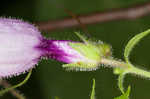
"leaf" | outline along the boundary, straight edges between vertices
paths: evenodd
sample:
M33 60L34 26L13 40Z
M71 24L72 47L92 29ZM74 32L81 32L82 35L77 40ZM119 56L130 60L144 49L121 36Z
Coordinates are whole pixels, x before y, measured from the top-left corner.
M150 29L147 30L141 33L134 36L127 44L125 48L124 55L125 60L128 64L129 62L129 58L128 58L130 54L130 53L135 45L144 37L148 35L150 33Z
M90 99L95 99L95 79L93 79L92 91L91 94Z
M123 83L124 75L123 73L119 75L118 82L118 86L120 90L122 93L122 94L126 93L124 91Z
M131 88L129 85L128 88L126 92L120 96L118 97L113 98L115 99L129 99L130 92Z
M129 99L130 92L131 88L129 85L128 88L126 92L125 93L123 85L123 81L125 74L125 72L123 72L119 74L118 82L118 86L122 94L123 95L113 98L116 99Z

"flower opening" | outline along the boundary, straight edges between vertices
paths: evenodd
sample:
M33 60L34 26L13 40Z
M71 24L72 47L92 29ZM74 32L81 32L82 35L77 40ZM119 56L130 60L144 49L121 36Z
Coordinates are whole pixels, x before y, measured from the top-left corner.
M13 75L18 75L21 73L25 73L23 72L27 71L35 66L43 53L35 47L38 46L40 44L41 40L40 40L42 37L38 29L32 25L26 22L20 20L14 19L0 18L0 44L1 42L0 51L0 78L3 77L9 77Z

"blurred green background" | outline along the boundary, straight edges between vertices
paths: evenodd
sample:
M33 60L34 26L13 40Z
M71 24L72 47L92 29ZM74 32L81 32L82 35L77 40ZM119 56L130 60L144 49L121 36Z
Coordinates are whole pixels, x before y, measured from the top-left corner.
M60 66L63 64L54 60L42 60L34 70L30 80L23 86L19 88L20 92L24 94L28 99L52 99L56 96L60 97L60 99L88 99L91 91L92 83L92 79L95 78L96 80L96 99L114 99L112 98L121 94L117 86L117 76L113 74L112 69L110 68L106 68L102 67L96 71L90 72L67 72ZM114 8L123 8L148 1L150 0L87 0L2 0L0 4L0 13L2 17L13 17L26 20L32 22L48 20L60 19L69 15L65 12L63 8L67 9L78 15L79 14L83 14L106 10ZM112 45L113 51L113 56L118 59L123 59L123 54L124 48L129 39L134 36L134 35L143 31L150 28L150 15L145 17L139 18L135 20L125 20L103 23L92 25L88 25L87 29L91 36L95 38L106 42ZM125 86L131 85L131 94L130 99L149 99L150 97L149 90L150 92L150 80L141 78L134 75L127 75L125 79ZM150 41L150 35L144 39L136 46L131 55L131 59L132 63L137 64L143 68L150 70L150 45L149 47ZM82 31L82 28L73 28L67 29L54 31L50 32L43 32L42 34L47 37L54 39L68 39L75 40L78 38L72 33L75 31ZM10 79L11 84L16 84L24 79L25 75L21 75L21 76ZM16 99L7 93L2 97L0 99Z

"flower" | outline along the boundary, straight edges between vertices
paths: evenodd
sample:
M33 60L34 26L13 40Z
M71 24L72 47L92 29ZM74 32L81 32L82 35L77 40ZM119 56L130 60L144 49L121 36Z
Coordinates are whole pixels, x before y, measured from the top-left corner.
M76 42L68 40L44 40L43 43L40 48L44 50L42 51L45 52L43 56L63 62L68 64L64 64L63 67L64 67L70 70L70 69L83 71L87 71L96 70L98 67L100 63L101 58L107 56L110 51L110 46L106 44L101 42L102 43L88 42L87 43L81 42ZM44 45L46 46L43 46ZM42 48L43 47L45 48Z
M27 71L35 66L39 60L42 54L42 52L38 49L36 48L41 42L42 37L38 29L34 26L28 23L21 20L4 18L0 18L0 78L5 77L9 77L13 75L18 75L26 71Z
M27 71L30 69L34 68L35 66L41 58L42 57L46 57L52 59L54 59L65 63L67 63L62 66L68 69L83 70L93 70L97 69L100 62L101 58L108 56L109 56L110 50L110 46L104 43L100 42L100 43L88 41L82 36L78 33L75 33L85 42L77 42L66 40L49 40L44 38L41 34L39 30L33 25L28 23L21 20L16 19L4 18L0 18L0 70L0 78L9 77L13 76L18 75Z

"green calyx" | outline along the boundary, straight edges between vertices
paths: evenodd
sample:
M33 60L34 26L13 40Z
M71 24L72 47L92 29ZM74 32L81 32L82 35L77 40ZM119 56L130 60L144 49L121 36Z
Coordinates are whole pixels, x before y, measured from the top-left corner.
M96 60L100 61L98 60L100 60L102 55L101 54L98 48L98 47L95 46L91 44L77 43L69 43L70 46L84 56L89 59Z
M104 44L95 44L95 41L94 43L92 42L88 43L69 43L70 46L77 51L87 58L94 61L101 61L99 60L103 57L107 57L111 55L111 53L110 46L106 44L102 43Z
M110 45L107 44L100 41L98 42L96 42L88 40L87 39L86 37L77 32L74 33L84 42L82 43L69 43L69 44L72 48L76 50L89 59L101 61L99 60L103 57L107 57L111 56L111 49Z
M106 57L110 57L111 55L111 47L107 44L100 42L101 43L97 42L89 41L85 38L87 37L85 37L80 34L76 32L75 34L83 41L83 43L77 42L71 42L70 41L69 46L81 54L87 61L82 61L82 60L76 63L65 64L62 66L68 69L69 67L69 69L82 70L86 71L93 70L97 69L97 68L100 64L101 58Z

